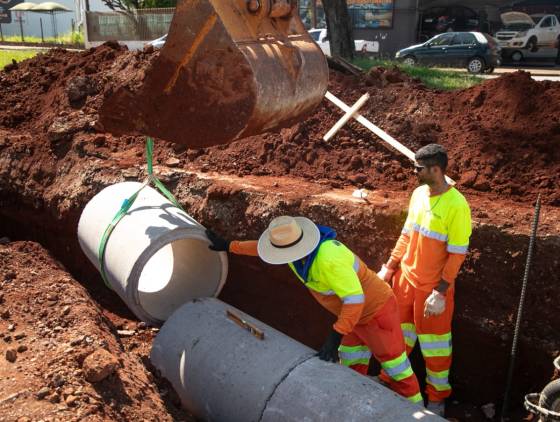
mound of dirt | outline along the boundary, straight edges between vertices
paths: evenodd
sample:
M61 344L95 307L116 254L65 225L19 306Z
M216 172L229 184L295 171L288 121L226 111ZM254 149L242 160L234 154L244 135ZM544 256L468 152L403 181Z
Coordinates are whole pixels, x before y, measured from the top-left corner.
M0 126L21 131L29 130L41 135L41 141L47 133L51 141L57 141L64 137L69 138L73 133L103 131L98 122L98 111L105 96L117 87L134 85L143 79L145 70L149 65L155 53L148 51L130 52L115 42L108 42L97 48L77 53L61 49L54 49L12 66L7 67L4 72L0 72L0 85L4 94L0 99Z
M24 421L39 420L132 420L167 421L187 419L186 415L162 398L164 387L158 388L153 376L142 362L142 355L134 348L127 347L119 338L116 328L104 315L82 286L60 267L40 245L30 242L15 242L0 246L0 415L2 420ZM144 326L145 335L151 338L153 332Z
M560 205L560 91L560 83L535 81L525 72L509 74L464 91L442 92L431 90L396 69L375 68L361 76L349 76L332 70L329 90L350 105L367 91L371 98L360 112L413 151L433 141L448 147L451 161L448 173L458 181L462 190L480 192L494 198L514 198L531 202L539 192L547 205ZM147 68L158 53L153 51L129 52L112 42L79 54L56 49L18 64L0 73L0 86L5 93L0 99L0 129L10 130L8 135L0 140L0 147L17 143L21 136L33 136L39 148L44 151L44 161L54 158L52 166L72 148L82 150L84 154L115 159L120 163L137 161L142 152L143 138L130 136L110 136L99 122L99 111L106 95L123 86L135 87L143 81ZM325 99L312 116L299 124L276 133L268 133L225 145L203 149L189 149L164 142L158 144L159 160L163 162L170 158L190 168L244 175L290 175L320 182L336 187L347 185L384 190L407 190L416 184L409 161L390 149L357 122L350 122L327 144L321 138L344 113Z
M329 90L348 104L352 104L366 91L372 97L359 112L414 151L434 141L447 147L450 157L449 174L457 180L464 191L474 190L496 197L509 197L532 201L540 191L548 204L560 206L560 108L560 83L531 80L529 73L517 72L460 92L439 92L427 89L416 81L405 76L396 77L396 70L375 69L362 78L332 73ZM195 162L207 169L243 174L291 175L316 180L323 179L335 187L349 184L369 188L410 189L415 183L410 163L396 152L391 152L372 134L356 122L349 123L336 137L327 143L321 138L344 113L325 99L313 116L300 124L276 134L268 134L239 141L226 146L194 152Z

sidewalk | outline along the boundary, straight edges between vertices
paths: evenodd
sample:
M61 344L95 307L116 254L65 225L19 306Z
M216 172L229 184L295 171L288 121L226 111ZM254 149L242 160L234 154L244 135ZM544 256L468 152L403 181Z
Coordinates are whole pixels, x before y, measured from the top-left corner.
M0 50L36 50L34 51L41 50L39 51L47 50L55 48L63 48L69 51L83 51L83 49L69 48L64 47L63 45L57 46L53 46L49 47L45 46L32 46L24 45L20 46L16 45L4 45L0 43Z
M518 67L499 67L494 70L493 75L499 76L503 74L512 73L520 70L524 71L529 72L533 75L538 76L549 76L560 77L560 66L555 66L551 65L550 67L530 67L526 66ZM438 68L441 70L457 72L468 74L467 69L457 68Z

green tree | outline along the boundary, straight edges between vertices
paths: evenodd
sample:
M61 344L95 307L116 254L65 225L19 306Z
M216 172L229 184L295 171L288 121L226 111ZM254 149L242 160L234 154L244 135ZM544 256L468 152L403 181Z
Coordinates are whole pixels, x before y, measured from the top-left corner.
M134 25L134 29L139 39L149 40L150 39L155 38L151 32L145 16L137 11L142 9L159 8L167 8L176 6L176 0L102 0L104 4L112 10L124 14L130 21Z
M103 3L112 10L117 11L121 11L130 12L138 9L155 8L170 8L176 6L176 0L103 0Z
M176 7L176 0L144 0L144 8L172 8Z

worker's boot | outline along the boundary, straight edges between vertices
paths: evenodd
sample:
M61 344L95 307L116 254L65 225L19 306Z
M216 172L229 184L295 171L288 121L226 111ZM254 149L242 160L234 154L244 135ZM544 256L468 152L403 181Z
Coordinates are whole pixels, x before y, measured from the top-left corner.
M445 402L443 401L433 402L435 401L428 401L428 402L426 406L427 410L428 410L439 416L444 417L445 411Z

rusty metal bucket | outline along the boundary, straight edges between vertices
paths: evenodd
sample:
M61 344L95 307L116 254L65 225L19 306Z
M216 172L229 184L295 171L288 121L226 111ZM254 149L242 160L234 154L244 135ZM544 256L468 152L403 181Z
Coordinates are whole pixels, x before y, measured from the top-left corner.
M120 88L106 98L101 109L100 118L105 129L116 134L144 134L191 146L206 146L230 142L237 139L290 125L302 119L320 103L327 89L328 71L325 57L306 31L299 17L295 0L179 0L165 45L146 73L144 83L136 89Z

